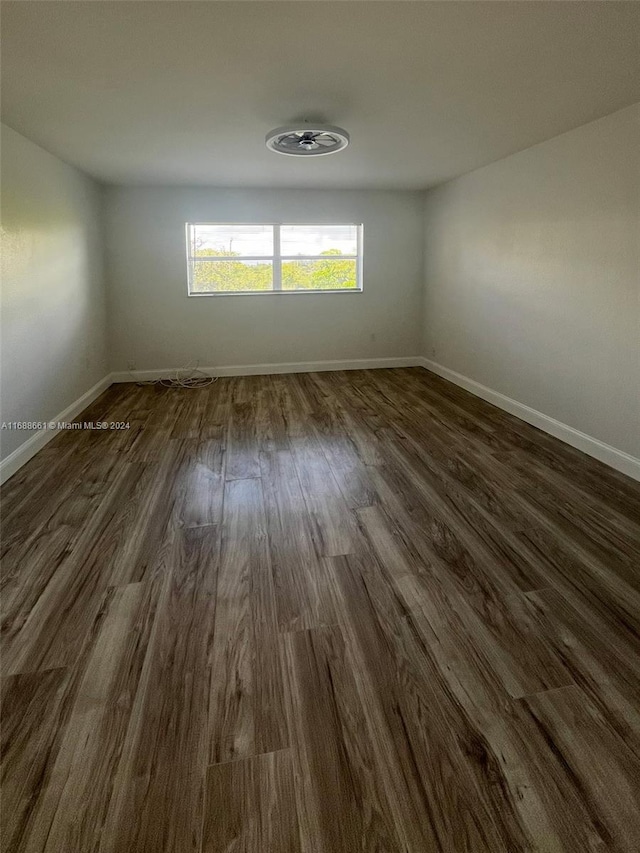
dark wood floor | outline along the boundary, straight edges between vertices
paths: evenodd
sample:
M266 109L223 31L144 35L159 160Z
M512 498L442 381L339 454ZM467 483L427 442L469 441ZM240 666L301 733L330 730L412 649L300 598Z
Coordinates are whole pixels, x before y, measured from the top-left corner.
M123 432L69 431L60 435L3 487L3 851L37 853L397 853L640 851L640 485L421 369L226 378L201 391L113 385L81 419L131 422Z

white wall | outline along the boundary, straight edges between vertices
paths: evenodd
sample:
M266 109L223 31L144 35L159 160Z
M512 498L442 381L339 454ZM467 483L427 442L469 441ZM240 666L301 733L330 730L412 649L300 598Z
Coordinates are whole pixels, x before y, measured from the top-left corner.
M106 196L106 229L112 368L120 372L132 362L138 370L180 367L195 359L207 367L272 363L410 356L419 354L421 331L422 272L422 194L413 192L269 190L234 190L174 187L109 187ZM186 221L326 221L364 222L364 293L237 296L187 298L185 230Z
M1 395L1 421L46 421L63 411L105 376L108 370L106 343L106 302L103 277L100 225L101 191L96 183L6 126L2 124L1 197L2 268L1 341L2 384ZM4 430L0 433L3 460L34 433Z
M635 457L640 455L640 112L637 104L438 187L426 194L424 356Z

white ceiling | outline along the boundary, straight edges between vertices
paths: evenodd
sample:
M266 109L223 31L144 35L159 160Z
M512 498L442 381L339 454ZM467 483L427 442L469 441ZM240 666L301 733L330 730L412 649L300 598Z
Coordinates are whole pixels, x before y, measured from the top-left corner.
M8 2L2 2L2 120L59 157L108 182L205 184L222 186L423 188L456 176L640 100L640 2L200 2L157 0L118 2ZM335 156L301 161L268 152L263 143L267 130L306 115L348 128L353 145Z

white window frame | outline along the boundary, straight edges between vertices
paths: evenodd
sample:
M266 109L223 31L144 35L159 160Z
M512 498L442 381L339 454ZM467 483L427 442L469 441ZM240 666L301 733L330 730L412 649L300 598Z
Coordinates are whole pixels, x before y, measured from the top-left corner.
M319 294L351 294L363 292L363 224L351 222L213 222L194 221L185 223L185 233L187 268L187 297L216 297L292 295ZM204 225L245 226L249 225L273 227L273 255L259 256L250 255L244 256L216 256L215 259L207 258L215 262L233 260L270 261L273 266L273 289L256 291L226 291L192 292L193 258L190 245L191 227ZM316 255L302 256L280 255L281 228L289 226L321 227L332 225L346 225L355 226L357 242L355 255L342 255L334 257L341 260L356 260L356 288L282 290L282 261L326 260L330 256Z

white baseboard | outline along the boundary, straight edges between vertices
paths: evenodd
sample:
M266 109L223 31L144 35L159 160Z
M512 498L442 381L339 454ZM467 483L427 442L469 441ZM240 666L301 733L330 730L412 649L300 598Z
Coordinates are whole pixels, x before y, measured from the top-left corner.
M278 374L304 372L315 372L349 370L388 368L413 367L423 365L423 359L418 356L408 357L376 358L349 360L333 360L310 362L282 363L268 363L248 365L232 365L212 367L199 367L203 372L213 376L224 377L251 375ZM164 369L116 372L112 374L112 382L118 382L146 381L169 378L183 368L164 368Z
M528 423L595 458L634 479L640 481L640 460L576 429L452 370L426 358L422 358L419 363L428 370L457 385Z
M12 476L52 439L58 434L57 430L49 430L43 429L34 434L8 456L0 462L0 483L4 483ZM63 411L48 420L58 422L70 422L113 383L112 375L108 374Z

